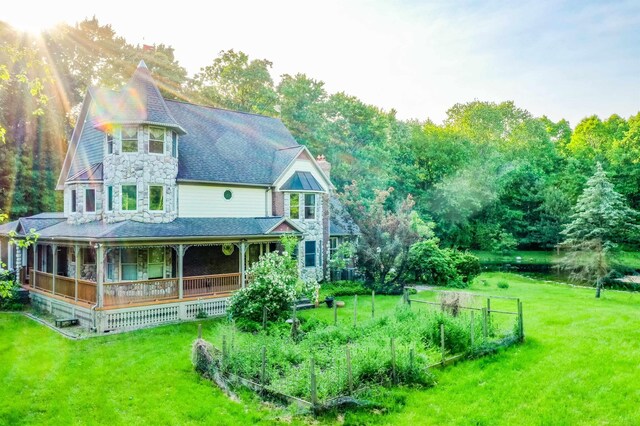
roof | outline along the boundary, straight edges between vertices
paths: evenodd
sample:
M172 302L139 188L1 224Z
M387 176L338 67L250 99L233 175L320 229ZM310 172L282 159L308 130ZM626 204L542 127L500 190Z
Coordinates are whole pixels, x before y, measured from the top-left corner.
M66 181L99 181L103 180L103 163L101 162L92 165L89 167L81 170L72 176L71 175Z
M269 186L287 167L303 148L295 140L280 120L264 116L197 105L176 101L166 100L167 105L174 116L189 132L180 138L178 180L213 182L240 183Z
M279 188L282 190L305 191L323 191L322 187L310 172L302 171L297 171Z
M360 229L347 210L336 196L331 196L329 200L330 204L330 231L329 229L330 236L360 235Z
M100 107L95 117L94 126L99 127L112 123L125 124L157 124L173 128L181 133L185 133L184 129L171 113L168 108L144 61L141 61L129 82L118 92L97 90L93 93Z
M63 213L54 212L56 213L42 213L32 216L24 218L21 218L15 221L0 225L0 235L8 235L12 230L21 236L27 233L32 229L37 232L49 227L67 221Z
M150 223L143 223L129 220L110 224L99 221L80 224L70 224L66 221L58 223L43 230L39 233L41 239L76 239L113 240L160 239L197 238L245 237L278 234L274 229L286 221L291 229L298 229L282 217L260 217L258 218L177 218L173 222L156 224Z

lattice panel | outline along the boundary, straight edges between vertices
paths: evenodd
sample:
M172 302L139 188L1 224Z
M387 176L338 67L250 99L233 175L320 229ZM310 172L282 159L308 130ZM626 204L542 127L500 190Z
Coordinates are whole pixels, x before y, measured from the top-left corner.
M153 324L157 324L179 320L179 308L176 304L171 306L153 307L143 307L132 310L117 312L110 312L105 314L105 330L115 330L125 328L135 328Z
M186 318L190 319L195 318L199 312L203 311L208 316L222 316L226 314L227 305L228 299L217 299L219 300L207 301L199 302L186 305Z

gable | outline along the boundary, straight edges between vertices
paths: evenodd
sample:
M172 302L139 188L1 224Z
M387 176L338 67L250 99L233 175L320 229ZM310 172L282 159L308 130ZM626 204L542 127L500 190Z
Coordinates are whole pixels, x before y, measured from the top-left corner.
M316 190L308 189L314 191L330 191L333 187L330 181L310 154L305 146L296 156L277 179L274 184L276 191L299 190L296 188L289 188L288 184L290 180L295 181L295 177L303 175L308 177L312 177L315 182L321 188Z

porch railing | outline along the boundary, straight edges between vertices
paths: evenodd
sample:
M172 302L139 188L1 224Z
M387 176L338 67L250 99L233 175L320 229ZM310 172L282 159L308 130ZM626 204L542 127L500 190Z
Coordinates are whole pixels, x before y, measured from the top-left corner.
M92 304L96 304L96 283L90 281L78 279L77 295L75 287L75 279L70 277L55 275L55 294L53 290L53 281L54 275L49 273L38 271L33 271L33 279L32 287L38 290L50 293L66 298Z
M104 283L104 307L111 306L162 300L178 298L178 278L170 278L168 279L157 279L138 281Z
M232 292L241 289L241 278L240 273L229 273L227 274L222 274L201 276L187 277L183 277L183 287L184 297L196 297L198 296Z

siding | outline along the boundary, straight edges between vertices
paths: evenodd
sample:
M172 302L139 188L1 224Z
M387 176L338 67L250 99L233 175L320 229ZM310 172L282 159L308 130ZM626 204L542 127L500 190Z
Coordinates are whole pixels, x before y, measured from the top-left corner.
M262 217L267 216L266 205L266 188L234 187L235 186L178 184L178 217ZM232 197L229 201L223 197L226 190L232 190Z
M303 171L310 172L314 177L320 184L325 191L329 189L325 180L315 165L311 160L305 159L301 155L291 166L278 180L275 185L277 191L296 171Z
M74 154L69 171L65 179L88 167L93 164L103 161L105 137L103 132L94 128L92 113L95 108L94 100L89 108L89 112L86 117L85 121L82 125L81 133L77 148Z

